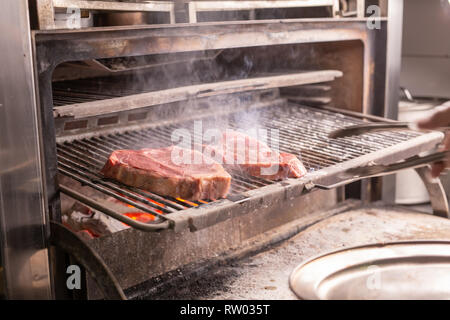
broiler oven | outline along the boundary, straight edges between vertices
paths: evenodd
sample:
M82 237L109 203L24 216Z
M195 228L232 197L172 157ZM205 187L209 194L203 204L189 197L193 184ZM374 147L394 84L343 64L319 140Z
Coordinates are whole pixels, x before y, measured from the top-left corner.
M2 206L2 227L7 239L25 253L21 259L14 259L10 250L3 248L3 277L11 297L39 297L124 298L123 290L128 298L143 297L154 288L174 279L177 273L199 274L226 258L240 256L262 249L251 240L287 224L295 223L297 231L324 218L323 212L336 207L345 207L346 198L358 198L367 202L386 199L393 181L377 178L325 190L345 179L341 175L346 169L372 163L392 163L432 149L444 138L440 132L419 133L410 131L382 132L333 140L327 134L334 129L370 121L391 121L382 117L393 117L395 101L395 24L386 17L378 17L379 28L368 28L368 18L348 18L337 16L328 18L259 20L108 27L67 30L33 30L30 35L28 64L29 99L37 101L27 125L35 122L36 150L27 150L34 154L35 178L39 180L32 188L43 196L42 211L37 207L27 210L30 219L22 221L8 217L19 207L13 203ZM111 152L118 149L134 149L169 146L185 138L194 143L202 143L202 133L209 128L262 131L272 147L297 155L309 172L303 178L275 181L248 176L241 172L232 172L231 190L226 199L193 201L163 196L128 186L103 177L99 172ZM445 196L439 182L429 180L425 169L419 169L432 195L432 204L436 214L446 216L448 210ZM81 266L81 290L70 290L66 287L70 265ZM28 223L33 233L28 247L19 245L23 225ZM2 167L2 195L9 175L24 168ZM13 5L9 0L9 9L22 15L27 8ZM398 5L389 4L390 18L399 9ZM271 238L268 242L282 241L289 234ZM11 268L20 268L21 278L11 272ZM8 143L16 143L22 138L12 136ZM28 154L16 159L32 159ZM16 127L15 131L18 136L23 128Z

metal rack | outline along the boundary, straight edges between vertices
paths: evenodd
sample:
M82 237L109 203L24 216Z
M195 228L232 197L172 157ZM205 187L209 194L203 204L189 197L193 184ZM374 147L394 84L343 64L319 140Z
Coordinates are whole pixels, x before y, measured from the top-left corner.
M176 22L185 21L191 23L198 23L198 13L208 12L218 14L215 21L222 21L220 13L224 12L239 11L247 11L249 14L239 18L246 20L256 20L256 10L279 9L314 8L322 8L326 7L330 8L330 16L336 18L339 14L343 17L350 17L365 18L367 5L365 0L350 0L346 1L332 0L273 0L269 1L253 0L247 1L237 0L215 1L204 0L161 1L144 0L140 1L94 0L37 0L39 26L41 30L49 30L61 28L55 22L55 11L65 9L72 14L74 8L82 10L89 13L96 12L163 12L169 14L169 23L172 24ZM380 0L377 4L381 9L382 16L386 16L387 7L386 0ZM175 17L179 12L183 17Z
M187 7L188 23L198 23L198 12L249 11L249 20L255 20L255 10L268 9L318 7L331 7L331 17L336 17L340 10L340 5L339 0L292 0L258 1L254 0L250 1L235 1L231 0L223 1L182 1L177 4L176 1L131 1L133 2L109 0L104 1L96 0L37 0L37 10L40 30L50 30L59 28L55 22L55 10L67 9L69 13L73 13L72 9L84 10L90 13L99 11L104 12L165 12L169 14L169 23L174 24L176 19L175 15L176 11L183 11L184 16L184 5L186 2Z
M308 171L307 175L300 179L291 179L281 182L252 177L236 172L232 172L232 187L228 198L216 201L190 201L161 196L121 184L115 181L104 179L99 172L112 151L119 149L137 149L150 146L159 147L171 144L171 131L181 127L190 129L193 123L183 123L159 125L140 130L133 130L58 143L57 147L59 172L106 195L111 196L125 203L156 217L149 227L144 223L134 227L147 231L175 226L178 222L173 217L185 211L184 220L189 219L189 210L194 210L197 218L201 210L212 212L223 204L241 203L251 200L253 192L260 192L268 187L285 188L294 185L299 187L312 180L331 178L339 180L338 173L342 172L348 167L363 158L375 160L380 157L380 152L390 151L390 158L396 157L400 159L405 155L414 154L425 146L436 144L442 136L438 133L422 134L417 132L405 131L384 133L380 132L354 137L330 140L327 135L332 130L346 126L363 123L363 120L338 113L294 104L290 104L282 108L265 107L258 110L256 114L258 124L265 129L279 129L279 141L280 151L296 154L303 162ZM238 130L254 125L242 113L236 112L229 115L227 119L228 128ZM96 209L108 214L112 211L105 205L97 204ZM215 120L206 118L204 124L206 128L209 121ZM122 221L129 224L128 217L123 217ZM238 212L243 207L234 207ZM92 206L92 199L86 197ZM85 200L77 196L79 201ZM166 223L161 228L161 223Z
M100 100L89 101L89 97L92 97L92 92L88 92L87 101L76 104L61 106L54 109L54 118L61 117L84 118L122 111L127 111L162 104L227 94L277 88L279 87L294 86L306 84L327 82L342 76L342 72L335 70L321 70L319 71L308 71L284 74L273 74L257 77L208 83L204 83L149 92L141 92L133 94L118 94L118 97ZM83 97L82 93L77 93L80 98ZM117 88L119 92L124 90ZM108 93L114 90L107 90Z
M274 1L189 1L188 5L189 7L189 23L197 23L197 14L200 12L211 12L230 11L245 10L250 11L250 20L255 20L255 10L258 9L291 8L316 7L331 7L333 18L339 11L340 5L338 0L283 0L278 0Z

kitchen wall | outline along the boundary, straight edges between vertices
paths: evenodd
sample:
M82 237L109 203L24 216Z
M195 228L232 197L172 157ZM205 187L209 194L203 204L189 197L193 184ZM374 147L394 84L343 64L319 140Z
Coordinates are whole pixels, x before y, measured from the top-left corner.
M404 0L404 19L401 85L409 89L413 95L426 96L438 96L450 98L450 0Z

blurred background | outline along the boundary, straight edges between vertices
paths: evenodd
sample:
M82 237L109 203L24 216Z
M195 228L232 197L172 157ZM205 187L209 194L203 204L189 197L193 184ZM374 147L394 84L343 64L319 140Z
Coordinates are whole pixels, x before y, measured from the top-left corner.
M402 54L402 63L400 77L400 84L402 88L401 97L399 104L399 120L412 121L423 116L432 109L450 99L450 0L406 0L404 4ZM421 180L413 169L397 174L396 189L396 204L417 204L429 202L428 194ZM448 197L450 195L450 178L448 174L442 174L441 178Z

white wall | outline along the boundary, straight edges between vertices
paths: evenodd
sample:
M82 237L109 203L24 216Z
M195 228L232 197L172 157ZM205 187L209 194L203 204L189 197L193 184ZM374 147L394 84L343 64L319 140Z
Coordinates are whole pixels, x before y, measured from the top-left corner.
M413 95L450 97L450 5L449 0L404 0L404 19L402 64L401 79L401 85L409 89Z

